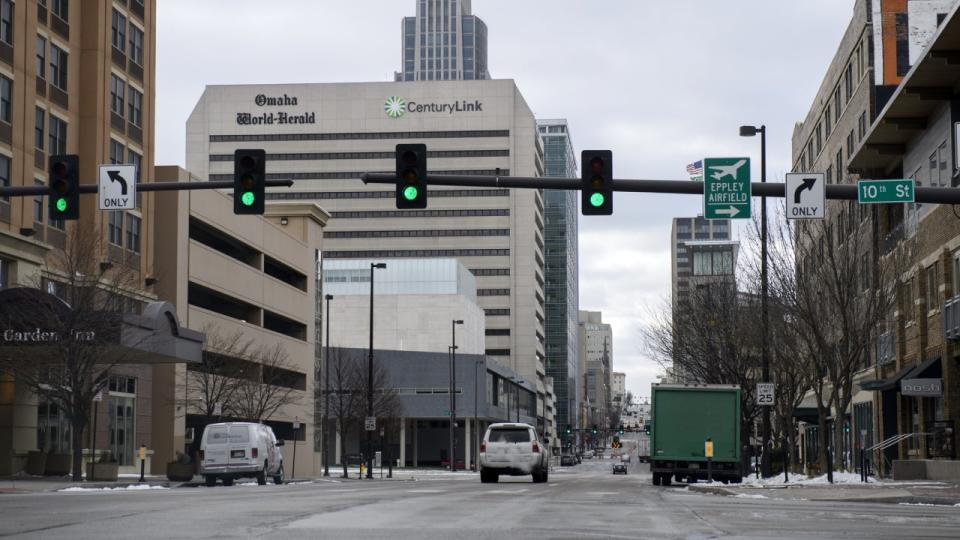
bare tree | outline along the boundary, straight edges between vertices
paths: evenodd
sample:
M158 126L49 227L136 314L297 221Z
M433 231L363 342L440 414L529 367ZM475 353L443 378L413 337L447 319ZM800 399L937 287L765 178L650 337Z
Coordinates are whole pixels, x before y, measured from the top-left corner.
M125 352L133 343L120 344L124 312L134 309L138 272L125 266L106 263L100 233L87 224L79 223L72 226L64 249L51 252L40 277L35 281L36 294L25 292L0 309L3 319L0 324L5 328L24 332L23 353L0 355L0 372L6 372L40 398L57 406L69 422L73 481L82 480L83 435L89 421L94 396L107 386L112 367L129 360ZM41 294L45 290L57 296Z
M348 355L346 349L336 348L331 348L327 363L328 369L327 378L330 394L329 398L330 414L336 423L336 430L340 437L340 452L344 478L347 478L346 445L347 435L358 425L357 418L362 401L363 393L361 381L355 359Z
M256 422L270 418L283 407L299 402L295 389L305 390L305 380L301 380L301 374L291 369L292 365L287 352L280 344L272 346L261 346L250 349L245 361L238 362L237 380L231 405L234 416Z
M242 332L238 331L231 334L223 334L213 325L208 325L203 329L206 336L201 363L196 365L188 365L183 385L184 409L187 414L195 415L203 418L205 424L213 423L221 416L235 416L235 402L240 368L233 359L249 356L254 341L244 339Z

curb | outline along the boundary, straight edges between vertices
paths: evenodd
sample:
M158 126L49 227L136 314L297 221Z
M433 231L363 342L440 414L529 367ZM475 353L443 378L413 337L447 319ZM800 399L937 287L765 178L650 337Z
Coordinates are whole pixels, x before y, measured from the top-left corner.
M718 495L729 496L735 496L736 493L726 488L715 486L699 486L695 484L688 485L689 491Z

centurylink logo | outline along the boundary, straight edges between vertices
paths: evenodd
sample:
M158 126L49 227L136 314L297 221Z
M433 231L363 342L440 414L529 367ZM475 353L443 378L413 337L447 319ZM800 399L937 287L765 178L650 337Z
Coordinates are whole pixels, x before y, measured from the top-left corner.
M406 108L406 101L402 98L398 96L389 96L385 102L384 109L387 115L392 118L398 118L404 115Z

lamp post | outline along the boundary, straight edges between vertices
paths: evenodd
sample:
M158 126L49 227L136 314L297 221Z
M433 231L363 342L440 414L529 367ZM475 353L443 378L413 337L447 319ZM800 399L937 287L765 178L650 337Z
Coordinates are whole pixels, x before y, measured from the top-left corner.
M767 244L766 197L761 197L761 348L762 382L770 382L770 372L768 346L768 303ZM762 439L764 451L761 466L762 477L769 477L771 466L769 454L766 450L769 445L771 428L770 415L770 407L764 406L762 412ZM765 124L759 127L751 126L740 126L740 136L754 136L759 132L761 137L761 183L766 183L765 142Z
M474 443L475 448L474 459L474 471L478 470L479 456L479 449L480 439L478 419L478 385L480 377L477 373L480 366L484 365L484 360L475 360L475 389L474 424ZM485 377L485 371L484 373L484 379Z
M516 390L516 398L515 402L516 408L516 422L519 423L520 419L520 383L522 379L518 377L512 377L512 381L514 382Z
M464 320L452 320L451 324L452 340L450 350L449 387L450 401L449 432L449 442L450 470L455 472L455 429L454 427L456 415L456 404L455 383L456 377L455 362L456 354L455 331L456 325L462 325Z
M323 442L323 455L324 469L323 476L329 477L329 446L328 442L329 436L329 398L330 390L329 367L330 331L330 301L334 296L327 293L324 297L326 301L326 330L323 375L325 383L324 396L323 430L322 434Z
M373 370L374 302L374 269L386 269L386 263L370 263L370 284L369 339L368 371L367 388L367 417L373 417ZM367 457L366 478L372 479L373 454L372 453L372 431L366 430L366 441Z

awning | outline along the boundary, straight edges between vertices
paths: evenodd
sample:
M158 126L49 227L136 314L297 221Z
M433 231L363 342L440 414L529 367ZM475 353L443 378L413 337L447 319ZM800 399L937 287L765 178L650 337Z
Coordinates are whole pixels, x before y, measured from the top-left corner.
M819 418L819 414L816 407L799 407L794 410L793 416L795 420L811 423L817 423Z
M8 288L0 291L0 357L17 358L26 355L35 360L58 357L56 350L67 340L73 340L79 343L89 342L103 359L103 364L201 363L204 334L179 325L173 305L167 302L149 302L140 315L105 311L87 315L82 322L70 318L70 306L55 296L35 288ZM58 321L72 321L73 328L58 328Z
M902 368L892 376L886 379L871 380L860 383L861 389L871 391L887 391L897 389L900 381L914 369L918 366L914 365L911 365Z
M918 365L903 378L905 379L930 378L941 378L942 376L941 357L937 356L926 360Z

